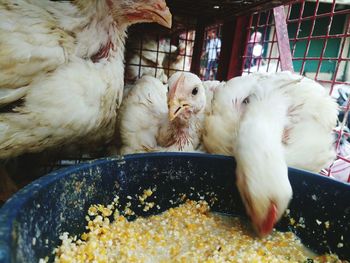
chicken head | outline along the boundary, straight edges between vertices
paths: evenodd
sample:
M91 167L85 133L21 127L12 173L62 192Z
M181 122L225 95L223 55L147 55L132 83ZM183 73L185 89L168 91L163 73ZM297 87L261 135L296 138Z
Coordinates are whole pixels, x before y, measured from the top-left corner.
M169 86L168 98L169 118L170 121L179 120L184 121L188 121L192 115L192 114L196 114L204 110L206 102L205 91L201 81L195 74L187 72L175 72L170 78L168 82Z
M259 81L251 77L247 76L232 79L217 90L214 100L213 111L219 111L217 117L225 116L224 120L220 122L224 131L221 138L222 144L229 144L230 154L236 158L237 164L236 172L237 180L237 185L247 212L250 217L255 228L259 235L263 236L271 232L274 226L286 209L292 196L292 189L288 177L288 169L282 143L282 137L287 120L288 101L280 89L270 86L262 86Z

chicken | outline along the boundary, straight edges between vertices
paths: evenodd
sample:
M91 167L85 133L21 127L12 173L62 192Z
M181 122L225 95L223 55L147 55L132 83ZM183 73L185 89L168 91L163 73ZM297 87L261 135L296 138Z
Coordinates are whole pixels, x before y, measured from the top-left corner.
M142 22L155 22L171 27L171 15L163 0L142 1L90 0L67 2L56 2L37 0L14 0L0 2L0 86L1 94L0 101L2 108L10 103L18 102L16 106L0 114L0 159L16 156L25 152L37 152L49 147L82 141L86 143L90 140L107 140L113 137L117 109L121 101L123 90L123 67L124 43L127 27L132 24Z
M0 159L6 159L30 152L37 152L63 145L80 144L91 145L91 143L106 143L113 138L116 114L122 98L124 70L123 60L124 54L124 43L128 26L135 23L148 22L155 22L171 28L171 15L164 0L77 0L69 2L64 1L24 0L1 0L0 6Z
M222 81L222 82L215 80L206 80L208 81L203 81L202 83L205 89L206 99L206 103L205 112L207 113L211 111L211 103L216 89L225 84L226 83Z
M158 79L148 76L144 76L136 82L135 86L130 91L123 101L122 105L119 112L118 120L122 145L120 153L125 154L144 152L163 151L195 151L199 144L204 118L204 110L206 101L204 88L200 80L196 75L186 72L177 72L168 80L169 88L169 93L166 87Z
M168 79L167 75L164 72L163 63L168 54L176 51L176 47L172 45L167 44L164 40L158 42L154 39L150 37L141 37L133 35L128 39L128 44L129 44L126 55L126 79L129 83L133 83L140 77L147 75L155 77L162 81L164 83L166 83Z
M287 165L315 172L319 172L322 168L330 164L335 156L332 131L336 124L337 118L337 106L334 100L329 96L322 86L314 81L289 72L279 72L277 73L257 73L232 79L215 90L211 110L206 117L203 138L204 146L208 152L235 156L237 163L236 173L237 179L237 185L248 214L255 228L260 235L268 234L286 209L292 196L292 190L288 177Z
M335 146L337 155L341 157L335 161L330 167L327 167L321 171L321 174L325 175L340 181L346 182L350 182L350 163L346 160L350 160L350 145L348 135L350 131L347 126L341 127L343 126L339 126L335 128ZM338 139L339 135L341 136L338 143ZM340 132L341 129L344 132Z

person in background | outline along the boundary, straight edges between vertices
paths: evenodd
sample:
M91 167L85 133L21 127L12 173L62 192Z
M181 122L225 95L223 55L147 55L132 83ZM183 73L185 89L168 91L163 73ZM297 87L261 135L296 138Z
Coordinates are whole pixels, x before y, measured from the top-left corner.
M260 62L262 57L263 50L263 47L261 43L262 38L262 34L259 32L255 32L251 35L247 48L247 57L245 61L245 68L249 68L261 63Z
M208 58L207 66L205 76L205 80L209 80L210 78L210 73L212 69L213 71L213 79L216 79L216 63L218 59L220 54L221 44L221 40L217 37L216 32L215 30L212 30L209 35L209 41L207 42L206 51Z

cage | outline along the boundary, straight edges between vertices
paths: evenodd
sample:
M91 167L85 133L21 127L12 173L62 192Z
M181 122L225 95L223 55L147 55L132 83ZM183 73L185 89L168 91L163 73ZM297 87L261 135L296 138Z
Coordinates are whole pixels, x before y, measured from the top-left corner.
M233 77L258 72L275 72L283 70L292 70L321 83L337 101L340 107L339 122L334 131L336 138L335 146L337 150L337 158L333 164L321 171L321 174L350 182L350 155L348 118L350 86L350 26L350 3L342 0L298 0L294 1L279 1L275 2L263 1L207 1L193 5L180 1L168 2L175 17L174 29L169 32L158 32L157 39L166 38L172 46L184 41L184 34L190 41L190 45L186 46L185 56L189 55L190 59L173 67L170 61L155 69L167 72L167 78L175 71L190 71L197 74L203 80L227 80ZM209 47L210 39L220 39L220 45L213 45ZM208 57L209 53L215 54L212 62ZM126 59L126 70L131 64ZM187 18L192 17L191 24ZM145 66L141 62L138 67ZM137 34L142 35L139 29ZM172 55L169 48L168 54Z
M280 39L278 33L280 25L276 18L276 9L252 14L247 27L248 39L243 57L244 61L241 70L242 74L247 74L258 71L273 72L279 71L284 67L280 64L285 63L284 69L291 69L322 84L328 90L329 95L337 99L340 109L338 126L334 130L336 138L335 146L337 153L337 158L331 166L322 170L321 174L333 177L343 181L350 182L350 170L348 145L349 133L348 120L349 102L348 98L350 81L350 73L349 69L350 51L349 47L350 41L349 35L350 3L345 1L294 1L284 6L284 12L287 29L288 39ZM256 45L262 49L256 56L250 49Z
M257 71L266 71L293 70L318 81L328 89L330 95L336 98L340 106L339 125L333 130L336 136L337 160L329 167L325 167L321 174L350 182L350 135L348 122L350 105L349 95L350 91L350 25L350 3L346 0L277 0L273 1L261 0L212 0L193 2L174 0L167 3L173 15L173 26L171 30L167 30L157 25L147 24L136 25L129 29L125 57L125 84L131 84L145 73L160 78L164 83L175 71L189 71L195 73L203 80L212 79L223 80ZM92 151L67 151L63 149L42 153L22 156L8 165L13 171L16 180L22 186L34 179L53 170L106 155L106 146ZM214 41L210 44L211 39L220 39L220 45Z

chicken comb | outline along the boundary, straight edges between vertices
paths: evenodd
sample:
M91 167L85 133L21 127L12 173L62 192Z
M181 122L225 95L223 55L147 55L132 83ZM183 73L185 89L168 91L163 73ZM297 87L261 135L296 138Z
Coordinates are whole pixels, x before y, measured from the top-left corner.
M179 77L174 84L174 85L170 87L169 92L169 98L174 97L175 94L179 87L181 88L184 87L185 75L184 73L181 73Z

